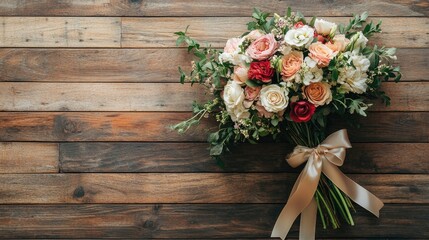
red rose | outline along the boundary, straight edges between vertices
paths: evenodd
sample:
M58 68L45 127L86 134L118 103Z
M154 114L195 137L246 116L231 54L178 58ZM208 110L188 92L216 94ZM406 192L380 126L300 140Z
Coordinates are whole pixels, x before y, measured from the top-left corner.
M294 26L294 28L300 28L304 26L304 24L300 21L301 22L297 22Z
M290 118L295 122L308 122L311 118L312 116L315 112L316 107L314 105L307 101L300 101L296 102L292 102L291 105Z
M252 62L250 65L249 72L248 70L248 75L249 79L258 80L263 82L266 83L270 82L272 78L274 73L274 69L272 68L271 67L270 61L266 60L268 61Z

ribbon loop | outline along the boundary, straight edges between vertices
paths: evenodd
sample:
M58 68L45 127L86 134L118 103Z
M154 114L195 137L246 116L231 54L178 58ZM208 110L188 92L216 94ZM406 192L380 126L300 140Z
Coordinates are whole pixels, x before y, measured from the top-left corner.
M315 239L315 228L317 205L314 200L314 195L317 189L320 177L322 172L339 188L354 201L378 217L379 211L383 206L383 202L374 195L343 174L337 167L343 165L346 153L346 148L352 148L347 135L347 131L343 129L328 136L320 145L315 148L311 148L303 146L297 146L287 159L287 162L294 168L306 162L307 162L294 185L287 203L281 212L274 226L271 237L278 237L285 239L295 219L301 214L300 239Z

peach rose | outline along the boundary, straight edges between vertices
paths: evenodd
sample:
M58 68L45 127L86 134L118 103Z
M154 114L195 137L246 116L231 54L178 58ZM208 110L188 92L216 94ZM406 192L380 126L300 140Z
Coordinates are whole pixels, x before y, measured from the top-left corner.
M319 106L323 105L328 104L332 101L332 93L330 89L330 85L328 83L324 82L314 82L316 83L312 83L309 85L304 87L303 90L304 97L310 102L314 104L316 107Z
M241 38L231 38L230 40L229 38L224 48L224 52L229 53L233 53L238 50L240 45L243 41Z
M316 43L312 43L309 47L310 54L309 55L312 59L316 61L319 67L324 67L328 66L331 60L335 55L333 51L328 47L322 43L320 42L314 42Z
M332 40L332 42L328 42L326 45L327 47L331 49L334 53L343 52L348 44L350 43L350 40L345 37L345 35L336 35Z
M299 51L291 51L290 53L282 57L282 65L281 76L282 74L284 81L288 81L294 77L297 72L301 69L301 66L303 62L303 52Z
M245 95L245 99L250 101L254 101L259 95L261 89L260 85L259 87L252 87L246 86L244 91Z
M277 41L275 39L273 34L267 34L257 39L253 42L249 46L246 51L247 55L254 59L259 61L267 59L273 55L277 49L278 47Z
M247 36L246 34L246 38L252 41L257 39L265 35L265 33L260 30L255 30L251 31Z
M245 67L241 66L235 66L234 69L234 71L232 75L232 79L238 83L240 84L244 84L248 79L248 71L249 69Z

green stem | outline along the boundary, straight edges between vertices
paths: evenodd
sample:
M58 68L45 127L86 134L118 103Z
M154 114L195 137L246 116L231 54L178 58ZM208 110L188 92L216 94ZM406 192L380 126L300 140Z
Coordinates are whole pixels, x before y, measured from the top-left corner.
M330 208L323 197L318 188L316 191L316 193L319 197L327 211L332 224L333 224L333 228L336 229L338 228L338 225L336 221Z
M337 186L333 185L333 187L336 192L340 198L343 206L344 206L344 208L346 212L347 216L346 221L348 218L348 223L353 226L354 226L354 222L352 217L348 208L348 205L345 200L342 194L338 188Z
M317 207L320 218L322 222L323 229L326 229L327 228L326 224L325 219L322 212L320 203L318 195L317 194L314 196L317 204Z

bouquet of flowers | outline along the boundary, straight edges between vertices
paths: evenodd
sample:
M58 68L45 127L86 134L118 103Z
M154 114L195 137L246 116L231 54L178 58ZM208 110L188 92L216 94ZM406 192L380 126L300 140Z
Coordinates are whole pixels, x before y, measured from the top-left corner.
M253 20L247 24L249 31L239 37L229 39L223 51L209 46L203 47L184 32L177 32L177 46L185 42L189 50L199 59L192 62L192 70L187 74L179 67L181 82L199 83L207 87L207 92L213 96L210 100L203 104L194 103L193 108L194 116L172 127L181 133L200 122L203 117L213 116L219 124L219 130L209 134L210 154L219 161L222 154L235 144L241 142L257 143L261 139L271 136L274 140L284 136L297 147L286 160L293 168L307 162L298 179L287 202L274 227L272 236L285 238L294 220L301 214L300 239L314 239L316 214L318 214L324 228L328 226L335 228L340 227L340 219L344 219L349 225L355 225L350 212L354 210L350 199L377 215L379 210L383 205L379 199L341 173L337 166L341 166L345 157L345 149L351 147L345 130L338 131L327 137L328 116L336 114L348 121L354 120L356 116L366 116L374 98L381 99L386 105L390 105L390 99L380 88L382 82L391 79L399 81L401 74L398 67L392 66L396 49L367 45L368 40L373 34L381 32L381 23L366 22L368 14L355 15L347 25L338 24L314 17L308 22L300 12L294 13L289 7L284 17L277 14L270 15L257 9L252 14Z

